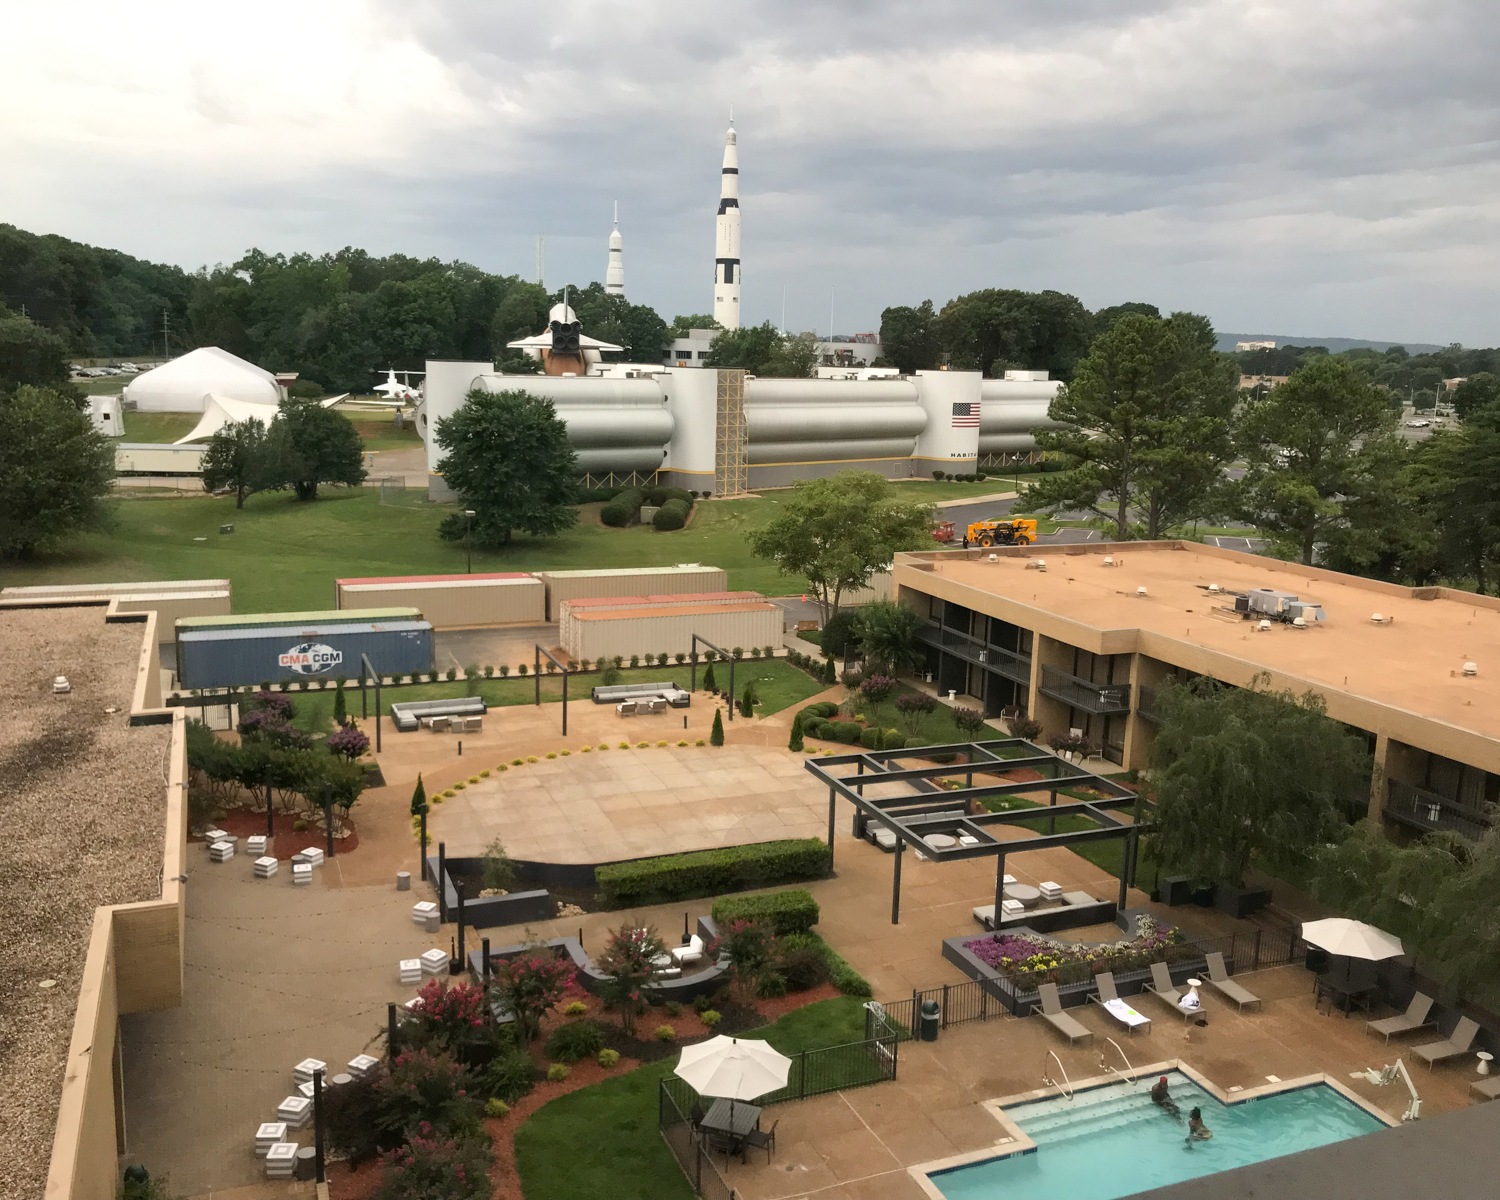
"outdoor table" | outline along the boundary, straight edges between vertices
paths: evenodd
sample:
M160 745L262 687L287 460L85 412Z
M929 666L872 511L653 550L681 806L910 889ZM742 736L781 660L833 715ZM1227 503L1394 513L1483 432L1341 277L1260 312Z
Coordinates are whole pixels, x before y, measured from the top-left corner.
M1034 886L1020 883L1003 885L1003 897L1017 901L1027 908L1035 907L1038 903L1040 898L1040 889Z
M718 1098L713 1103L700 1123L702 1128L715 1132L726 1133L739 1138L758 1128L762 1109L751 1103Z
M958 839L953 835L941 833L935 833L926 836L925 840L932 849L945 849L955 847L958 843Z
M1373 984L1357 982L1339 982L1320 976L1315 983L1315 1008L1319 1006L1324 996L1328 997L1330 1004L1330 1014L1335 1002L1346 1017L1354 1004L1359 1003L1367 1007L1369 994L1374 990Z

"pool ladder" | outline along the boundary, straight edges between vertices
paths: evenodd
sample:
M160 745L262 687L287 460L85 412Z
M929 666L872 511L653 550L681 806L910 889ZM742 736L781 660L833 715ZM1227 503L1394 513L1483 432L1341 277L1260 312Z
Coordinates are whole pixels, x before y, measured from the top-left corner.
M1042 1080L1045 1086L1056 1086L1064 1098L1070 1101L1074 1098L1074 1093L1063 1064L1054 1051L1048 1050L1046 1059L1044 1057ZM1058 1071L1062 1076L1063 1082L1059 1083L1051 1077L1047 1063L1049 1058L1057 1065Z
M1111 1072L1121 1075L1130 1084L1136 1083L1136 1075L1132 1064L1119 1044L1113 1038L1105 1037L1106 1041L1115 1048L1124 1062L1128 1073L1123 1073L1106 1062L1103 1052L1101 1051L1099 1067L1101 1071L1107 1074Z

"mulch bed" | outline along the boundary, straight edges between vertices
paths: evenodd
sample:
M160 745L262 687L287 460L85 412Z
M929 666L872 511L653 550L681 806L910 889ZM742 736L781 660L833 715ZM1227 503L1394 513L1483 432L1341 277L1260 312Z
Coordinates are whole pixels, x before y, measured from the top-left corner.
M559 1083L540 1078L531 1092L513 1104L505 1118L487 1118L483 1123L492 1145L491 1200L525 1200L516 1166L514 1139L517 1130L534 1113L554 1099L633 1070L645 1063L675 1056L683 1043L693 1042L713 1034L730 1033L767 1024L800 1007L840 995L832 985L824 983L815 988L777 998L756 1000L753 1006L726 1003L721 1011L722 1021L711 1031L688 1004L677 1017L668 1016L664 1008L649 1006L636 1020L637 1037L626 1036L615 1014L604 1009L601 1000L581 991L567 1002L582 1001L588 1008L587 1017L601 1023L606 1045L620 1052L621 1059L613 1068L603 1068L592 1058L570 1065L570 1076ZM330 1164L328 1174L330 1200L370 1200L378 1190L383 1170L379 1160L354 1169L341 1162ZM545 1041L553 1030L569 1021L582 1018L551 1014L544 1020L541 1034L529 1047L540 1072L546 1071ZM671 1042L654 1039L655 1029L669 1023L677 1035Z
M274 817L274 840L272 847L277 858L288 859L294 854L309 848L326 849L326 835L322 827L313 825L302 831L294 831L293 826L296 821L306 819L293 814L277 812ZM263 812L240 808L228 810L214 819L213 825L242 839L254 835L263 835L266 831L266 818ZM335 838L335 855L342 855L354 851L359 845L358 833L352 822L344 821L343 825L348 831L347 837ZM190 834L190 840L200 842L204 840L201 833Z

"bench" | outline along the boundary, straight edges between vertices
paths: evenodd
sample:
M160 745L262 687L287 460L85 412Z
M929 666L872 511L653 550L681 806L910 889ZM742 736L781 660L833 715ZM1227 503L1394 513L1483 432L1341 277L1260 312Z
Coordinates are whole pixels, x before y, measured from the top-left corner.
M395 727L401 731L415 731L432 718L481 717L487 712L487 706L482 697L459 697L454 699L399 702L390 705L390 714Z

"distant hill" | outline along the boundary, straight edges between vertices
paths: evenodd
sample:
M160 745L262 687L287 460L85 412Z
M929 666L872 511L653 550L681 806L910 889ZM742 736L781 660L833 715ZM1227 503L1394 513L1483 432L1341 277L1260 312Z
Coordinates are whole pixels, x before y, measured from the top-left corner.
M1262 333L1242 333L1220 332L1217 336L1217 349L1226 352L1234 352L1237 342L1274 340L1279 348L1289 345L1304 346L1324 346L1333 354L1355 349L1371 349L1382 351L1399 344L1413 354L1432 353L1445 348L1434 344L1412 342L1380 341L1333 337L1298 336Z

